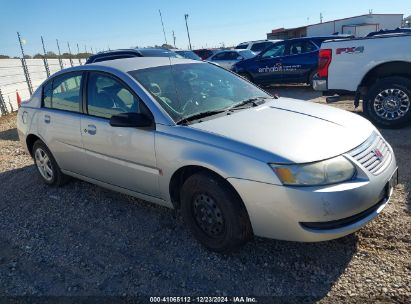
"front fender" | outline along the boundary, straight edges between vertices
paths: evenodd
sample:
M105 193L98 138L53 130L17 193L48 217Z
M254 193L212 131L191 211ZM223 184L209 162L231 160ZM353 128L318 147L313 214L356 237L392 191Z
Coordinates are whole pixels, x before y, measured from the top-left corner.
M232 178L251 180L265 183L281 185L281 183L268 164L253 157L222 148L221 145L211 145L200 141L173 135L161 132L157 132L156 137L156 149L157 167L162 173L159 178L159 182L160 194L163 199L170 201L169 185L173 174L182 167L191 166L203 167L214 172L225 179Z

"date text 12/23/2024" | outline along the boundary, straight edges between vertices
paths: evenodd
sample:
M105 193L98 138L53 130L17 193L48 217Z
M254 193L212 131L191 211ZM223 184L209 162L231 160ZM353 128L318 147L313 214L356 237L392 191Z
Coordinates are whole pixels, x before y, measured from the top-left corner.
M249 297L237 296L232 297L224 296L195 296L197 297L184 296L180 297L176 296L171 297L150 297L150 303L259 303L255 297Z

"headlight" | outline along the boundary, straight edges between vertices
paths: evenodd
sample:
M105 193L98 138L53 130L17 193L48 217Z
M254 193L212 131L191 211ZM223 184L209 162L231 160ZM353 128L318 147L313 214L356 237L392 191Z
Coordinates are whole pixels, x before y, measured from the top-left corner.
M276 174L284 185L301 186L312 186L333 184L352 179L356 171L354 166L352 163L342 156L338 156L338 157L318 162L306 164L280 165L270 164Z

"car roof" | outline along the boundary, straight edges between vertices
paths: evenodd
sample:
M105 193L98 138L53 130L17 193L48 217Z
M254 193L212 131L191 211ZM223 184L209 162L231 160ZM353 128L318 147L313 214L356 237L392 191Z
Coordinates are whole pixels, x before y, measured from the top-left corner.
M149 68L179 64L200 64L204 62L200 61L197 61L189 59L185 59L164 57L135 57L131 58L119 59L88 64L88 66L93 66L97 67L100 66L112 68L119 70L126 73L130 71L139 70Z
M111 60L123 58L134 57L141 57L145 56L150 57L155 57L159 55L159 54L166 55L170 54L173 57L174 52L168 49L162 48L136 48L134 49L121 49L111 50L100 52L89 57L86 62L87 64L109 60Z

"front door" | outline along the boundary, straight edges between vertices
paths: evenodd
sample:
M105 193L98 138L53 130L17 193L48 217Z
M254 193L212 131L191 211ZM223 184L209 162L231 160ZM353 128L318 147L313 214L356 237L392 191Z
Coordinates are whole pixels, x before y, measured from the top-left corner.
M153 196L159 196L158 185L159 171L156 167L155 149L154 144L156 130L121 127L112 127L109 122L112 115L128 112L142 112L151 115L141 100L127 87L115 77L105 73L90 72L88 77L86 93L86 100L87 114L81 118L81 128L83 143L87 158L88 177L126 189Z
M276 43L270 48L265 51L255 58L256 63L256 67L254 72L252 75L255 81L261 83L278 83L282 81L282 56L284 55L285 47L285 43Z

